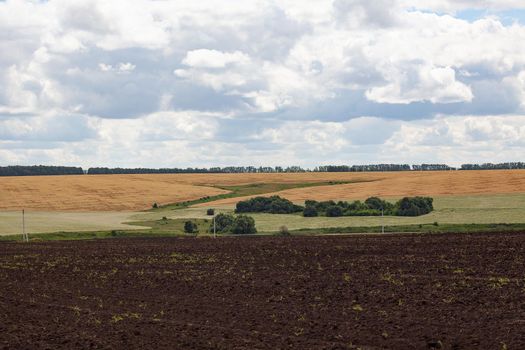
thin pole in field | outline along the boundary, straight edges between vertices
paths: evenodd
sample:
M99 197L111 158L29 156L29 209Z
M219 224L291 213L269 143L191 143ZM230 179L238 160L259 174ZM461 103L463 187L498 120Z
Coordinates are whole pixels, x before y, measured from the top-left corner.
M381 218L382 226L382 234L384 234L384 210L382 207L381 210L382 216L381 214L382 220Z
M213 219L213 226L214 238L216 238L216 224L215 217L216 217L214 214Z
M25 230L25 211L23 208L22 213L22 230L23 240L27 242L28 242L28 236Z

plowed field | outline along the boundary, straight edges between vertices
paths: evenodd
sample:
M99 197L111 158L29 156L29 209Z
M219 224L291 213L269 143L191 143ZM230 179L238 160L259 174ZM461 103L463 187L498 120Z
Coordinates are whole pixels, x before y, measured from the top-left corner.
M12 210L21 209L55 211L111 211L140 210L150 208L153 202L164 204L196 199L228 192L211 186L222 185L234 185L254 183L297 183L337 181L352 181L356 183L327 186L290 189L279 193L289 199L299 201L306 199L363 199L369 196L446 195L525 193L525 170L513 170L509 171L464 171L442 172L395 172L373 173L310 173L288 174L184 174L56 176L18 177L0 177L0 210ZM238 202L238 197L220 201L214 204L229 204Z
M114 349L271 349L282 348L307 349L422 349L435 348L458 349L521 349L525 347L525 275L523 269L525 238L524 234L455 234L428 236L274 237L259 237L207 239L131 239L37 243L2 243L0 259L0 349L76 349L81 348Z

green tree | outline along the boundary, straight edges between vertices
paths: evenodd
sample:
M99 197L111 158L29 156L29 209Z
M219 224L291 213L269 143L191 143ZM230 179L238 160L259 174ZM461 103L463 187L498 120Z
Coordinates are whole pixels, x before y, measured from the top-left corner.
M234 220L232 228L232 233L237 234L253 234L257 232L254 219L252 217L244 215L238 215Z
M365 204L371 209L379 210L384 209L384 201L377 197L369 197L369 198L365 200Z
M221 213L222 214L218 214L215 218L215 227L217 232L220 233L230 232L235 219L233 215ZM210 228L210 232L213 232L213 223L212 221Z
M433 211L433 199L429 197L404 197L396 203L397 210L396 214L400 216L418 216L427 214Z
M191 221L186 221L184 225L184 231L187 233L193 233L198 232L198 228L196 224L197 223L195 223Z
M303 216L306 217L316 217L318 216L318 212L315 206L306 206L303 212Z
M339 217L343 215L343 209L340 207L336 205L335 205L328 207L326 210L326 216L331 217Z

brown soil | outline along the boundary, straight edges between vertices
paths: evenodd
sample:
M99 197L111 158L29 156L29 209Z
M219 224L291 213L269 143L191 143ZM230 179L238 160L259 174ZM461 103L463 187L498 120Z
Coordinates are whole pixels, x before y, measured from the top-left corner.
M59 176L7 177L0 178L0 210L16 210L21 209L55 211L120 211L149 209L154 201L163 204L185 201L228 192L209 186L220 185L233 185L253 183L294 183L340 181L356 181L357 183L341 185L290 189L279 193L287 198L297 201L308 199L324 200L329 199L364 199L369 196L444 195L520 193L525 193L525 170L497 171L410 172L352 173L310 173L288 174L174 174ZM227 204L236 203L239 199L233 198L217 202L214 204Z
M525 347L525 284L522 259L525 255L525 233L501 234L475 234L326 237L259 237L207 239L130 239L36 243L2 243L0 259L0 349L74 349L83 348L106 349L270 349L283 348L306 349L426 349L431 348L458 349L520 349Z

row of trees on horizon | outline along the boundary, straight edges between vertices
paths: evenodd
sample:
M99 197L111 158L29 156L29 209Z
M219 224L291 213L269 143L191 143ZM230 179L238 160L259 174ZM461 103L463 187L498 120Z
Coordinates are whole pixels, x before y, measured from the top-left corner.
M382 164L360 165L326 165L318 166L312 169L295 166L283 167L279 166L273 167L256 167L252 166L240 167L183 168L118 168L96 167L90 168L85 171L80 167L54 166L37 165L33 166L10 166L0 167L0 176L23 176L46 175L81 175L86 174L90 175L109 174L164 174L187 173L293 173L316 172L377 172L400 171L441 171L464 170L484 170L507 169L525 169L525 162L509 162L505 163L463 164L460 168L451 167L445 164L421 164L417 165L399 164Z

